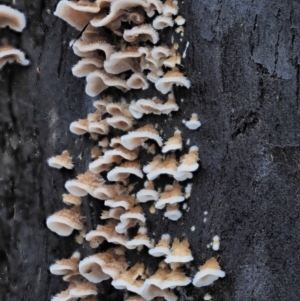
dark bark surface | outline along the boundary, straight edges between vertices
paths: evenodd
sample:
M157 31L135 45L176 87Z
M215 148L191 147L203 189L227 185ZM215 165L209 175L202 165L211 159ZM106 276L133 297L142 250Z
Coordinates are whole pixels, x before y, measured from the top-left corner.
M185 0L180 6L180 12L187 20L183 39L174 34L182 53L188 40L190 45L183 63L185 73L192 82L191 90L177 89L176 96L181 107L180 111L171 117L149 117L142 120L158 123L167 138L172 134L176 125L182 130L184 138L199 146L202 166L194 176L192 196L188 202L190 209L178 223L162 219L162 211L151 216L146 209L149 233L155 232L155 238L166 232L178 237L187 236L195 259L187 269L192 276L197 267L212 255L216 256L227 275L210 287L198 289L190 286L177 292L181 300L201 300L206 292L210 292L215 300L235 301L266 300L299 300L300 279L299 275L299 220L300 140L299 95L300 6L298 1L240 0ZM70 68L78 60L67 44L79 34L64 22L52 15L57 1L17 1L15 6L26 14L29 23L21 35L7 29L1 29L0 37L21 48L28 54L32 64L27 68L11 64L0 71L0 246L0 300L48 300L55 294L66 287L60 278L50 275L47 268L56 259L70 256L77 248L84 255L94 252L86 245L80 246L75 243L74 237L60 238L45 227L45 218L63 206L61 199L65 181L86 170L93 141L87 137L77 137L68 131L69 123L84 116L92 110L92 100L84 94L85 81L71 76ZM47 167L46 159L68 148L75 159L76 171L58 171ZM101 201L85 198L84 203L88 231L97 225L102 207ZM99 300L122 300L122 291L115 291L107 281L99 285ZM187 130L181 123L196 111L202 123L201 128L195 132ZM221 251L215 252L205 247L217 233L221 238ZM139 261L149 260L143 251L138 257ZM139 95L131 92L126 97L129 101ZM159 95L153 89L145 92L152 96ZM164 42L170 41L170 34L166 31ZM207 222L203 223L204 211L208 211ZM10 5L12 1L0 1Z

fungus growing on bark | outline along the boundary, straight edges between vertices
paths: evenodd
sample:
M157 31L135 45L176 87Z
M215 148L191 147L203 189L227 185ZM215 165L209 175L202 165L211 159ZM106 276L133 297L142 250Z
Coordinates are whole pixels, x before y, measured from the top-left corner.
M131 117L121 116L112 116L114 117L106 118L106 122L111 126L114 128L119 129L123 131L127 131L131 129L133 126L133 121Z
M72 272L76 272L78 269L78 265L80 257L80 253L78 252L74 252L70 258L58 260L53 264L49 268L51 273L55 275L65 275Z
M100 173L104 171L109 171L111 168L114 162L108 161L103 157L105 156L101 156L89 164L89 169L92 173L96 174Z
M80 197L77 197L71 194L64 194L62 195L63 201L64 203L68 205L73 205L77 206L81 205L82 201Z
M218 251L220 246L220 237L217 235L216 234L213 238L212 248L214 251Z
M25 66L29 65L30 61L25 58L25 54L20 50L12 46L0 46L0 70L5 64L10 63L16 62L19 64Z
M180 159L180 163L177 170L179 171L177 172L192 172L197 170L199 166L199 164L197 163L199 160L199 151L197 146L192 146L189 151L189 153L185 155Z
M115 230L116 222L110 220L107 224L103 225L98 225L96 229L91 231L90 232L86 234L86 240L89 241L91 248L96 248L101 244L102 244L104 240L109 241L107 242L125 246L126 243L128 239L125 235L118 234Z
M108 104L112 102L112 98L110 97L106 97L104 98L93 102L93 106L100 112L102 113L106 113L107 112L106 107Z
M11 7L4 5L0 5L0 27L5 27L7 26L16 31L21 32L25 28L26 24L26 22L25 15L19 11Z
M171 220L176 221L180 219L182 217L182 213L179 209L179 205L177 203L175 204L168 204L166 210L166 212L164 214L165 217Z
M187 79L179 70L175 69L166 72L163 77L156 81L155 86L157 90L164 94L166 94L172 90L173 85L180 86L184 86L189 89L191 85L190 80Z
M144 264L140 263L137 263L132 267L120 274L118 278L113 280L112 282L112 286L113 286L117 289L126 289L130 291L134 291L136 293L140 294L139 290L135 287L134 288L134 283L138 281L140 277L144 274L145 270Z
M147 175L148 180L153 180L163 174L166 174L174 177L176 173L178 163L174 155L171 155L166 158L167 159L161 160L158 159L160 158L156 156L153 161L143 168L143 171L148 174Z
M164 3L163 10L163 15L167 16L176 15L178 14L178 1L174 0L168 0Z
M203 265L199 267L199 271L195 276L193 280L193 285L197 287L201 287L210 285L220 277L222 278L225 277L225 272L221 270L221 269L217 261L213 256L212 258L208 259Z
M86 119L80 119L77 121L75 121L71 123L69 128L71 132L77 135L83 135L87 133L88 133L89 129L88 128L88 120Z
M159 30L163 29L167 27L172 27L174 26L174 22L172 18L173 17L168 16L160 15L154 19L152 24L154 29Z
M125 260L124 254L119 255L116 253L116 249L110 249L103 253L99 253L86 258L82 260L79 264L79 270L80 274L88 280L93 283L99 283L110 278L116 278L125 271L127 266Z
M174 21L175 21L176 24L180 26L184 25L186 20L181 16L177 16Z
M150 201L157 201L159 196L159 194L157 190L155 190L153 183L150 181L146 181L144 184L144 189L138 191L136 196L138 201L141 203L144 203Z
M146 219L141 206L137 206L130 208L130 209L120 216L120 222L116 227L116 232L121 233L121 234L126 232L128 228L134 227L137 223L142 222L140 223L145 223Z
M152 125L148 124L140 128L133 132L129 132L128 134L122 136L121 139L123 146L130 150L132 150L136 148L141 145L142 145L142 143L149 139L155 140L159 146L162 146L162 139L157 131Z
M70 236L74 229L75 230L82 230L84 225L83 224L80 208L79 207L75 207L71 209L63 209L55 213L49 217L47 218L46 223L48 228L60 236Z
M189 262L193 260L193 257L189 248L189 244L187 240L186 239L181 242L180 241L178 238L175 238L172 245L171 252L166 258L165 261L167 263L173 263L171 262L180 263L184 263Z
M173 136L166 141L164 147L162 148L162 152L164 153L168 153L166 152L177 150L182 148L182 142L181 131L177 130L176 130Z
M59 155L52 157L47 160L49 166L54 168L59 169L63 168L63 167L67 169L73 169L74 165L72 161L72 158L67 150L64 150L61 155Z
M143 174L140 167L140 163L139 163L136 161L128 161L116 167L107 173L107 179L110 181L123 181L125 180L132 174L140 178L143 178Z
M139 25L132 28L124 31L123 36L123 37L127 42L134 43L149 41L155 44L159 41L159 36L156 30L149 24L142 24L144 25Z
M129 150L122 146L116 146L116 148L111 150L106 151L104 155L104 159L108 162L110 162L121 163L119 162L123 159L130 161L133 161L137 159L138 157L138 150Z
M101 200L112 199L124 191L124 187L121 186L117 184L111 185L104 185L100 186L94 190L93 194L93 198L94 197Z
M135 249L142 250L140 249L144 246L148 247L149 249L153 248L153 246L148 236L147 235L147 228L143 227L140 227L138 231L138 233L133 239L126 242L126 248L131 249Z
M156 246L148 251L150 255L154 256L155 257L168 256L170 253L170 242L171 238L169 234L163 234L161 237L160 241L156 244Z
M102 59L98 57L86 57L77 62L72 68L72 74L77 77L85 77L92 72L100 69L103 68L103 59Z
M130 77L126 82L127 86L131 89L141 89L143 90L148 89L149 85L146 78L145 77L142 73L133 73Z
M103 179L99 176L96 175L89 171L86 172L78 175L76 179L70 180L65 183L65 187L69 192L70 193L77 197L82 197L87 195L88 194L93 195L94 190L100 186L103 185Z
M172 185L166 185L165 191L163 191L160 195L158 200L155 205L156 208L158 209L162 209L168 204L175 204L181 202L183 202L185 198L184 197L182 192L182 188L178 182L176 182Z
M128 87L125 80L124 80L120 77L112 75L107 73L103 70L97 70L87 75L86 79L86 83L87 81L85 92L86 90L87 95L91 96L92 97L96 96L102 92L109 87L115 87L119 89L124 92L128 91Z
M198 129L201 125L200 121L198 119L198 115L195 113L193 113L190 119L190 120L185 122L186 127L190 128L188 129L194 130Z
M140 62L141 58L141 54L138 47L131 46L121 51L113 53L110 57L109 59L104 62L104 67L107 72L113 74L117 74L130 70L134 72L139 72L141 71Z
M164 59L163 65L166 67L171 68L175 68L176 65L180 65L181 63L181 56L179 55L175 55L170 57L165 60Z
M90 2L83 0L77 2L73 1L65 0L61 0L58 4L54 13L58 17L62 19L72 26L76 28L77 30L81 30L88 24L95 14L99 12L101 8L100 4L102 1ZM103 1L108 3L110 1Z
M89 122L88 127L88 129L90 133L94 133L102 135L107 135L109 132L109 127L108 123L106 119L103 119L105 120Z
M135 202L135 197L133 196L118 196L114 199L106 200L104 204L109 207L113 208L122 207L127 210L128 210L134 206Z

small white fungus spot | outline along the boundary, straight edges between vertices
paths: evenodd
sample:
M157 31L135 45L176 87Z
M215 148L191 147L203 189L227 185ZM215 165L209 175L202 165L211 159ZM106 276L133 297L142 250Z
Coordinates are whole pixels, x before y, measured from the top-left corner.
M204 297L203 299L206 301L208 301L212 300L212 297L208 292Z
M204 211L204 215L208 215L208 211Z
M205 224L207 220L207 218L204 218L203 221Z
M195 226L192 226L191 229L191 231L195 231L196 227L195 229Z

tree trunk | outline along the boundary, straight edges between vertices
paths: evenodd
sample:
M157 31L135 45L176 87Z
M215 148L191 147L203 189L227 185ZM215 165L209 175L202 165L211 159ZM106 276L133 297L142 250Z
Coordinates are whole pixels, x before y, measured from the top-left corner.
M299 138L300 129L299 88L300 8L298 1L240 0L186 0L179 3L181 13L186 19L184 38L174 33L174 39L180 43L180 54L184 51L186 43L190 42L186 59L182 60L185 73L192 83L191 89L175 89L180 111L167 118L150 116L142 120L158 124L166 137L170 137L178 125L185 139L190 139L190 145L197 145L200 150L202 167L194 176L192 195L188 202L190 209L177 224L162 218L162 214L151 215L145 205L149 231L156 240L164 233L170 233L173 238L187 236L195 259L188 267L189 274L194 275L198 266L211 256L216 256L222 269L226 271L226 277L215 282L214 286L198 289L191 285L177 291L180 300L201 300L208 291L215 300L234 301L267 300L298 300L300 283L299 271L299 196L300 164ZM0 220L0 300L50 300L51 296L66 288L60 277L50 275L47 267L57 259L70 256L77 248L84 255L94 253L87 245L80 246L75 243L74 235L68 238L60 238L45 227L46 217L63 207L61 200L65 181L86 170L90 157L90 149L95 142L87 137L78 137L68 132L69 124L92 111L92 101L84 92L85 81L72 76L70 69L78 60L69 47L69 41L77 37L78 32L53 15L57 1L16 1L14 6L26 14L28 23L22 35L5 28L0 31L1 39L19 47L27 53L31 62L30 67L7 65L0 73L0 159L0 193L1 197ZM76 171L59 171L48 168L46 159L68 149L75 159ZM101 201L86 197L84 204L88 230L94 229L100 221L99 216L103 207ZM123 301L123 292L114 290L109 280L99 284L99 300ZM194 133L183 126L182 119L188 119L195 111L203 125ZM220 251L216 252L206 246L217 233L221 238ZM130 92L126 100L137 99L139 95L160 96L153 87L145 93ZM170 44L171 30L165 30L162 42ZM144 251L136 258L140 261L149 260ZM11 1L6 0L1 3L11 5Z

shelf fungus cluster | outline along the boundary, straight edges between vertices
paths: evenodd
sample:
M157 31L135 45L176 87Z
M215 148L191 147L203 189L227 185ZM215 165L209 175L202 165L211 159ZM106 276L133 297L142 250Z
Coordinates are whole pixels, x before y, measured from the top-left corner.
M144 210L149 205L156 210L164 210L164 218L174 221L181 219L187 200L191 197L192 183L183 182L192 179L199 166L199 151L197 145L188 148L178 127L168 138L163 137L158 127L148 123L141 125L136 122L146 114L167 115L179 109L173 90L174 86L190 88L191 83L180 70L181 58L177 52L178 47L177 43L171 46L159 45L161 29L177 25L182 26L186 22L178 13L178 4L176 0L97 0L93 2L60 0L54 14L82 32L80 37L70 43L75 54L81 58L72 69L73 76L86 77L86 93L93 97L102 94L99 99L93 102L94 111L81 119L71 123L70 130L73 134L80 135L88 134L98 143L93 148L91 154L92 159L86 171L67 181L64 186L68 193L63 194L63 202L68 206L47 218L47 225L50 230L61 236L69 236L75 231L80 231L80 237L86 241L95 252L91 256L81 259L78 253L74 253L71 258L56 261L50 268L51 273L63 276L63 280L69 282L69 287L51 300L96 300L97 290L96 284L109 279L116 290L127 290L125 300L131 301L152 300L158 297L170 301L179 300L174 289L192 283L198 287L208 285L225 274L220 268L216 259L212 258L201 266L197 274L190 278L187 264L194 260L187 238L181 239L173 238L168 234L163 234L157 244L148 229L147 215ZM101 214L98 225L86 232L84 212L81 207L83 197L88 195L101 202L104 209ZM143 262L134 263L128 262L126 254L130 252L138 252L145 249L150 257L162 257L159 265L149 270ZM160 96L147 99L126 100L117 96L130 90L147 89L151 84ZM47 161L51 167L72 169L73 165L72 159L66 150L60 155L51 158ZM109 97L109 88L117 88L118 92ZM104 243L110 246L103 251L99 251ZM113 35L119 36L116 40Z
M0 5L0 28L7 27L13 30L18 32L22 32L26 25L26 19L24 14L17 10L11 7L4 5ZM19 64L24 66L29 65L30 61L26 59L24 52L11 45L0 45L0 71L7 63L11 63L15 62Z

